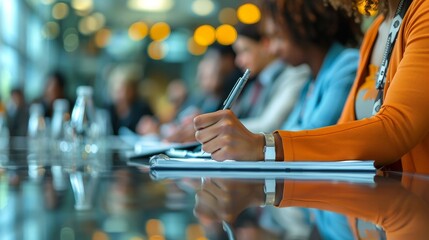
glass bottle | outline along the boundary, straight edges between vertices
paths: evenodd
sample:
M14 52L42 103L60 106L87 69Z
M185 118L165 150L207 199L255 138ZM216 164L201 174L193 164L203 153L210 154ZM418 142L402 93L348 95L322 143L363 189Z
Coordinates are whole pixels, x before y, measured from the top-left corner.
M40 163L46 159L46 157L48 146L47 130L44 115L44 109L42 104L38 103L33 103L30 107L30 115L28 125L28 149L29 153L28 158L29 160L36 161Z
M54 111L51 123L51 137L56 140L60 139L64 137L64 127L65 123L69 120L69 104L68 100L64 99L58 99L54 101L53 108Z
M46 131L46 125L44 117L44 110L42 104L36 103L35 103L30 106L30 114L28 128L28 136L32 138L45 137Z
M69 104L68 100L64 99L58 99L54 101L53 108L53 114L51 122L51 145L53 149L53 153L56 155L60 153L61 146L62 144L66 144L65 139L66 124L69 120L70 119L69 110Z
M86 158L96 153L97 153L98 149L96 143L97 128L95 120L95 116L94 107L92 96L93 96L93 91L92 87L86 86L81 86L77 88L77 99L72 112L70 122L71 132L74 149L78 151L78 155L82 157L82 158Z

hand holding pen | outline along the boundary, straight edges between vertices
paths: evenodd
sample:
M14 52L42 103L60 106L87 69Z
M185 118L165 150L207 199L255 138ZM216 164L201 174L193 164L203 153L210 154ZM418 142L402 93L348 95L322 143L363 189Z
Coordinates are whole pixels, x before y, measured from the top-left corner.
M200 115L194 118L194 126L196 131L195 136L196 140L202 143L202 149L203 151L211 154L212 159L220 161L228 159L252 161L264 160L263 152L264 142L264 136L260 134L254 134L247 129L234 114L231 110L222 110L217 112ZM223 109L229 109L231 106L233 101L242 88L240 82L245 83L247 80L249 72L246 74L238 81L224 105Z

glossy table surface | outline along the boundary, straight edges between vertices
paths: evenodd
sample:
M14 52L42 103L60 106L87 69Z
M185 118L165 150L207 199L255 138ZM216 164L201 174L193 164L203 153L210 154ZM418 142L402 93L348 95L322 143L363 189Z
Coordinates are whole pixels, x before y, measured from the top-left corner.
M280 207L263 206L265 178L259 174L243 176L231 172L202 178L185 174L166 177L152 174L148 168L131 165L126 153L134 149L118 138L108 137L97 154L91 157L80 155L67 156L51 149L44 152L30 152L38 144L23 138L12 138L8 149L0 149L0 233L1 239L167 239L354 239L427 239L429 235L429 176L388 172L342 177L335 175L293 175L286 173L282 176L276 176L276 184L285 186Z

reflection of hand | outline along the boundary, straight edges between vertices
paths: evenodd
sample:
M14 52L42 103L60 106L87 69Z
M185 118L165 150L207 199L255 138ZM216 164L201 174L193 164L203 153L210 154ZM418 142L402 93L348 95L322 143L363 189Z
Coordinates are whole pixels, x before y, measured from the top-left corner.
M196 204L194 210L197 217L201 219L210 219L213 221L221 221L234 222L237 216L245 209L252 206L258 206L262 204L264 196L263 189L264 184L261 182L237 181L220 179L206 179L202 185L201 190L197 192L196 199Z
M232 112L228 110L223 110L213 113L211 113L198 116L194 119L194 124L197 131L195 135L196 139L203 144L202 148L205 152L210 153L213 159L218 160L232 159L237 160L263 160L263 155L264 137L259 134L254 134L244 127L244 126Z

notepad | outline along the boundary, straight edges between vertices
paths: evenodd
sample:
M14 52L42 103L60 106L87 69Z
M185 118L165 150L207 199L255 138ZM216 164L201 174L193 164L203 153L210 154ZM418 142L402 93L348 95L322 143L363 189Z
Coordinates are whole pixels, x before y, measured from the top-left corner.
M298 171L313 171L322 172L327 171L334 172L332 171L351 172L375 172L374 161L362 161L352 160L331 162L321 161L320 162L316 161L279 162L275 161L271 162L259 161L237 161L233 160L217 161L205 158L171 158L163 154L152 156L149 161L142 164L145 164L152 169L157 170L169 169L170 170L215 170L228 171L232 170L251 171L279 171L283 172Z

